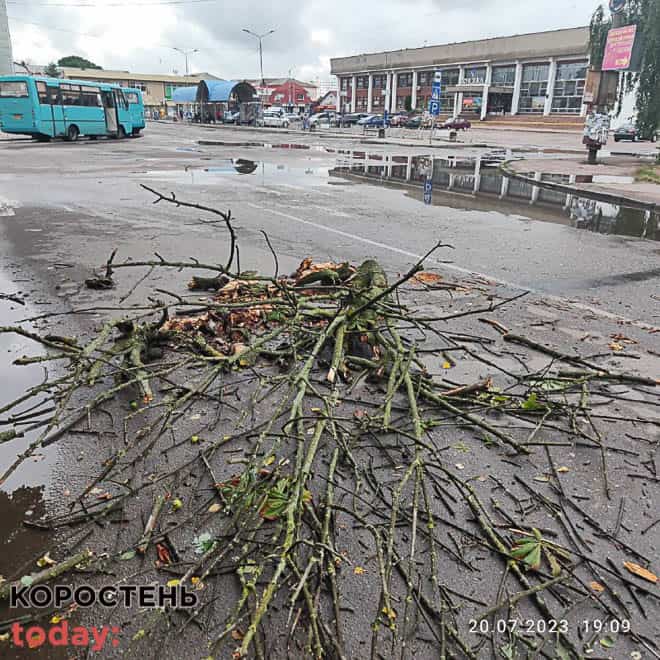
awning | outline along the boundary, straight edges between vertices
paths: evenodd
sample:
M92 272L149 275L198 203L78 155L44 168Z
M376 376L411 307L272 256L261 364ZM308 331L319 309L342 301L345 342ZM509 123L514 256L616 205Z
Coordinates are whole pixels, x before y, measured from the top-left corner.
M227 103L234 94L240 103L251 102L257 100L257 91L250 83L238 81L226 80L204 80L199 83L197 98L198 102L211 103Z
M180 87L173 89L172 94L172 101L179 104L190 103L195 103L197 95L198 86L191 86L187 87Z

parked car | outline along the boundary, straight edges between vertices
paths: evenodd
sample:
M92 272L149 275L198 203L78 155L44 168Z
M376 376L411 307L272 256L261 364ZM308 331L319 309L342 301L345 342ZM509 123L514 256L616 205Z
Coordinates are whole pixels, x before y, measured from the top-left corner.
M285 116L287 120L291 123L301 122L303 117L299 114L293 113L286 113Z
M336 126L338 121L337 118L336 113L332 112L322 112L312 115L309 119L309 124L310 128L319 126L319 125L328 123L331 126Z
M645 139L640 130L633 123L626 123L615 129L613 137L615 142L622 140L629 140L634 142L636 141ZM649 139L653 142L657 142L659 130L655 130L651 135Z
M417 115L412 117L411 117L401 124L404 128L411 129L418 129L424 125L423 119L421 115Z
M389 122L391 127L400 127L405 125L409 119L409 115L406 113L397 113L390 116Z
M278 113L264 112L263 117L257 120L257 125L263 127L288 128L290 123L286 115L282 115Z
M382 115L369 115L357 121L357 125L363 127L375 127L382 128L384 125L384 119Z
M453 118L446 121L441 125L441 128L445 129L462 130L466 130L470 128L471 124L469 120L459 117L457 118Z
M368 113L350 113L340 116L338 119L339 126L343 127L347 127L355 125L362 119L368 116Z
M239 122L240 118L240 112L236 111L232 112L233 111L225 111L222 118L223 123L228 124L235 124Z

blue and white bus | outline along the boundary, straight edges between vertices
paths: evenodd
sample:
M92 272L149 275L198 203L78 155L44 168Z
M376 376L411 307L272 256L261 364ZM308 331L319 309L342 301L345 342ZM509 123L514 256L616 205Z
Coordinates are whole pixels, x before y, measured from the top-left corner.
M106 136L121 138L133 134L133 122L127 99L119 86L93 82L15 75L0 77L0 130L6 133L28 135L44 142L59 136L69 141L76 141L80 135L91 137Z

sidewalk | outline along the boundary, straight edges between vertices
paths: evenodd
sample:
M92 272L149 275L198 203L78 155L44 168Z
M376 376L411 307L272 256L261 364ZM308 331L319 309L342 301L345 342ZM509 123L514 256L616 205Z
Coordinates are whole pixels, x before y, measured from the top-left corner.
M660 184L636 180L640 169L654 166L651 154L646 157L623 156L625 155L600 157L598 165L587 165L586 154L582 157L566 155L554 158L532 158L507 162L504 167L505 171L530 178L538 177L540 172L544 179L549 175L574 175L575 179L567 184L560 184L579 191L627 199L642 204L660 206ZM656 165L656 172L660 173L660 166Z

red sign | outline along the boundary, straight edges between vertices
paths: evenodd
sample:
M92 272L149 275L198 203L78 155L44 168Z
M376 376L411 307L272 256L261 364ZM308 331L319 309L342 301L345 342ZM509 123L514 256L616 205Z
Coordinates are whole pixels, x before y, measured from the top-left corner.
M632 53L635 40L637 25L632 25L624 27L609 29L602 67L602 71L617 71L626 70L630 67Z

